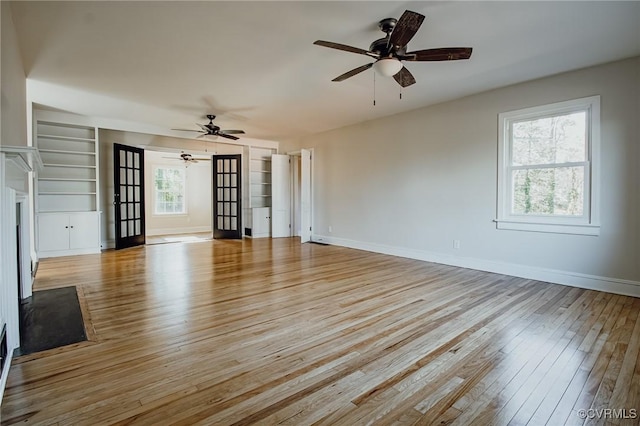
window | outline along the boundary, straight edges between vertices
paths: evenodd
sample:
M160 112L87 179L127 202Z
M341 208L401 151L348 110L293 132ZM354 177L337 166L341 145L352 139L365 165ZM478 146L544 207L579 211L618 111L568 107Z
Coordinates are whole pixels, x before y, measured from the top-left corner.
M498 229L504 229L594 235L599 235L598 204L599 117L600 113L599 96L590 97L499 114L498 218Z
M157 167L154 171L154 183L155 205L154 210L155 214L182 214L186 213L185 204L185 168L161 167Z

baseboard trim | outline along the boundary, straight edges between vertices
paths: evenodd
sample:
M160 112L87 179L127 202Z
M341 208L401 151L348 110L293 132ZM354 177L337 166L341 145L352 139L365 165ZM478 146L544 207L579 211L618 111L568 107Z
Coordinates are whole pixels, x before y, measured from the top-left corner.
M13 357L13 350L16 348L8 348L7 357L5 361L5 367L1 373L0 380L0 406L2 405L2 401L10 369Z
M89 254L100 254L100 248L88 248L86 249L60 250L55 251L39 251L39 258L59 257L64 256L82 255Z
M576 287L635 297L640 297L640 281L625 280L616 278L598 276L568 271L557 270L482 259L455 256L387 245L353 240L322 235L313 235L312 240L334 245L418 260L490 272Z
M166 235L179 234L197 233L204 232L212 232L212 228L209 226L200 226L196 227L189 227L167 228L162 228L150 230L148 228L145 235L150 236Z

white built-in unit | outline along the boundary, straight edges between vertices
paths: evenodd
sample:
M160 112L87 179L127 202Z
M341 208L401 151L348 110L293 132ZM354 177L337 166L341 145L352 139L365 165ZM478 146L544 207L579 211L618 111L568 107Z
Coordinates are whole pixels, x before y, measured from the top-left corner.
M255 238L269 237L271 234L271 207L256 207L251 209L252 211L252 237Z
M277 152L273 149L267 148L250 147L245 150L245 154L248 159L248 166L246 169L248 172L248 187L245 187L248 192L248 196L244 199L248 202L247 213L245 216L245 226L250 229L250 233L246 233L254 238L267 237L271 236L271 212L272 198L271 175L271 155Z
M38 150L42 159L43 166L37 177L37 197L36 201L38 238L37 248L39 257L48 257L78 254L99 253L100 249L99 220L99 213L98 133L97 128L91 126L56 122L36 119L35 132Z

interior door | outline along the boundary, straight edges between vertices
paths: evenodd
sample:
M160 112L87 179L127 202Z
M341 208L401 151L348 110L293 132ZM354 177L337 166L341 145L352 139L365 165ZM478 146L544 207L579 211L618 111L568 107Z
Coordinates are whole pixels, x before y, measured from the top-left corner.
M213 155L213 233L215 239L242 239L242 229L241 216L242 212L241 201L242 197L241 192L241 154L235 155Z
M272 238L283 237L291 237L291 185L290 158L288 155L276 154L271 155L271 174L272 180L271 184L272 194L272 210L271 214L272 234Z
M144 150L142 149L114 143L114 194L115 220L115 232L116 250L145 244L144 163Z
M301 149L301 187L300 191L301 207L301 243L308 242L311 240L311 159L311 150Z

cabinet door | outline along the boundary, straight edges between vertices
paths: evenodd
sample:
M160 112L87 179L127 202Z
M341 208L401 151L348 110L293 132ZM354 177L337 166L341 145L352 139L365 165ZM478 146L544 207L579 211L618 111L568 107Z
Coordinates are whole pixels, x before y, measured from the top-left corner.
M266 207L261 208L252 208L252 236L257 238L262 237L268 237L270 234L271 219L270 216L270 208Z
M49 214L40 214L38 217L38 244L38 249L41 251L46 251L65 250L69 249L69 218L68 214L60 213L53 213Z
M69 249L75 249L96 248L100 246L99 235L99 222L97 213L78 213L69 215L69 222L70 226L69 233Z

